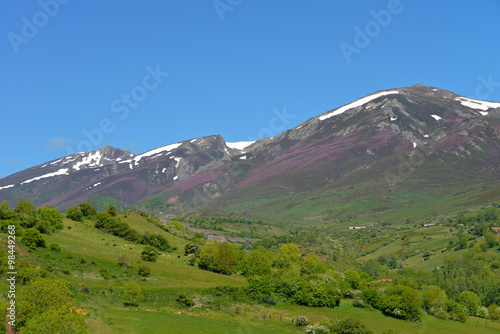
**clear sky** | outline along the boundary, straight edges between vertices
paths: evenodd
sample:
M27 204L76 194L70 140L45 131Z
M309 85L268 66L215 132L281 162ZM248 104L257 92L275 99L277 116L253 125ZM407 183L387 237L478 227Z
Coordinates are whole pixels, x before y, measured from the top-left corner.
M79 151L93 150L109 145L138 154L160 146L206 135L220 134L228 141L249 140L278 133L310 118L376 91L421 83L445 89L473 98L500 101L500 0L459 1L403 0L337 1L259 0L175 1L87 0L5 0L0 3L0 100L1 120L0 177Z

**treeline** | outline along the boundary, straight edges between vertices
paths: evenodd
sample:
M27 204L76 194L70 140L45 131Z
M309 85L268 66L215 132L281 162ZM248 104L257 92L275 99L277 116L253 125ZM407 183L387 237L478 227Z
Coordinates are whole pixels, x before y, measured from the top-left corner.
M94 221L94 227L102 231L124 239L131 242L152 246L161 251L167 251L171 250L170 244L168 242L162 235L154 233L150 234L148 232L141 234L136 230L132 228L126 223L120 220L120 219L117 215L116 207L110 203L106 212L97 212L93 206L86 202L84 202L77 206L68 208L66 215L69 218L75 221L82 222L87 219Z
M447 258L444 268L433 272L415 271L411 269L387 269L396 266L396 258L391 256L369 261L357 269L349 269L341 272L334 265L328 265L314 253L303 254L297 245L292 243L282 244L277 253L261 248L253 250L247 254L235 245L210 241L201 247L194 244L186 245L185 252L189 257L189 263L203 269L228 275L238 273L245 275L249 285L243 289L224 287L210 290L211 294L217 295L224 291L224 296L229 297L239 302L252 302L271 305L277 303L294 304L315 307L336 307L342 298L353 299L353 306L380 310L387 316L419 322L424 313L440 318L466 322L469 315L492 319L500 319L500 271L495 267L499 254L481 252L479 248L464 252L461 258L453 257ZM380 266L375 272L373 266Z

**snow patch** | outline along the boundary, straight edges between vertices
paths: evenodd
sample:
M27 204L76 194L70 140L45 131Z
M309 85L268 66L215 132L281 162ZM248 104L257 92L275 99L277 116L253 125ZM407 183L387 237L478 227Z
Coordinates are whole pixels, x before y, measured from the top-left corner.
M0 187L0 190L5 189L11 188L15 186L16 185L8 185L6 186Z
M417 143L415 142L413 142L413 148L416 148L417 147Z
M254 141L241 141L239 142L226 142L226 145L230 148L240 150L242 150L256 142Z
M430 136L428 135L424 135L425 138L428 138Z
M178 168L179 165L181 160L183 159L181 158L174 157L173 159L177 162L176 163L175 168Z
M92 186L95 187L101 184L101 182L99 182L95 184Z
M76 170L80 170L80 167L83 166L87 165L90 167L96 167L100 165L100 161L102 157L100 151L96 151L92 153L82 159L82 161L78 162L77 163L73 165L73 169Z
M167 152L171 151L177 148L183 144L181 143L174 143L176 144L172 144L155 149L152 150L144 153L133 158L133 159L136 165L143 157L145 157L155 155L166 151Z
M246 155L241 157L238 159L245 160L247 159Z
M178 179L178 176L177 175L173 177L173 179L174 181Z
M400 92L398 91L385 91L387 92L382 92L370 95L353 102L339 108L332 112L322 116L319 116L319 120L321 121L337 115L341 114L350 109L358 107L368 103L373 100L383 96L394 94L398 94Z
M47 178L60 175L69 175L68 170L70 169L64 168L66 169L61 169L55 172L50 173L37 177L27 180L21 183L21 185L24 184L29 183L33 181L39 180L45 178Z
M392 117L391 115L390 120L393 121L397 120L397 117Z
M485 111L491 108L500 108L500 103L496 102L492 102L477 100L467 98L463 97L459 97L454 99L458 101L463 105L473 109L481 110ZM480 113L484 116L488 114L489 113Z
M436 120L441 120L442 118L442 117L435 115L430 115Z

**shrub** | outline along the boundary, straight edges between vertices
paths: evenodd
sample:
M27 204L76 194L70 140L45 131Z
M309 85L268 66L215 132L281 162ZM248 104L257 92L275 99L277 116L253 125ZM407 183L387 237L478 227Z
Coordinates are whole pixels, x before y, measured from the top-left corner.
M138 275L144 277L148 277L150 274L150 269L149 267L145 265L141 265L138 270Z
M24 231L23 236L21 240L23 244L34 250L38 247L45 247L45 241L42 237L39 231L33 228L29 228Z
M488 307L489 317L492 320L499 320L500 318L500 306L499 306L495 304L492 304Z
M144 295L144 291L140 285L134 281L129 281L126 285L124 291L124 297L127 301L131 302L136 303L145 299Z
M178 303L185 307L191 307L195 305L194 301L187 297L185 294L181 293L182 294L178 294L176 300Z
M314 325L310 325L306 326L305 331L306 334L329 334L331 333L329 329L326 326L318 324L312 324Z
M342 320L338 320L332 323L328 326L330 330L334 333L341 334L349 334L353 333L360 334L371 334L374 332L367 328L360 320L352 318L347 318Z
M298 315L296 319L296 326L299 327L303 327L308 325L309 323L308 319L304 316L302 315Z
M100 271L100 275L105 279L109 279L109 274L107 269L101 269Z
M379 293L375 288L368 288L362 291L362 299L364 303L373 307L379 310L382 304L382 298Z
M70 207L68 208L66 213L66 217L72 220L79 222L83 222L84 217L79 207L75 206L76 207Z
M158 252L156 248L152 246L148 245L146 245L141 253L141 256L142 260L150 262L156 262L158 256Z
M59 253L61 250L61 246L60 248L59 244L55 243L52 243L50 246L50 250L56 253Z

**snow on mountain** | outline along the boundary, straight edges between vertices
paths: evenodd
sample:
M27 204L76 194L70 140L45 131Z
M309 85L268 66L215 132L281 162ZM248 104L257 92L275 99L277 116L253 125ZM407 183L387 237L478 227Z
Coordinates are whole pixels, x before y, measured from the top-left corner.
M432 117L436 120L438 121L442 119L443 118L437 115L433 115L435 114L431 115L431 117Z
M169 152L177 148L183 144L181 143L176 143L154 149L139 155L135 156L133 159L136 165L143 157L153 156L154 155L160 154L164 152Z
M336 110L325 115L319 116L319 120L322 121L329 118L334 116L339 115L350 109L352 109L363 105L368 103L373 100L383 96L395 94L399 94L399 91L386 91L374 94L365 97L341 107L336 109Z
M66 168L65 169L61 169L55 172L50 173L30 179L20 183L21 185L45 178L47 178L59 175L69 175L68 170L70 169Z
M251 145L256 142L254 141L242 141L238 142L226 142L226 145L230 148L240 150L242 150Z
M467 107L474 109L485 111L491 108L500 108L500 103L477 100L472 99L464 97L458 97L454 99L458 101L462 104ZM487 113L479 112L484 116L488 114L489 113L485 112Z

